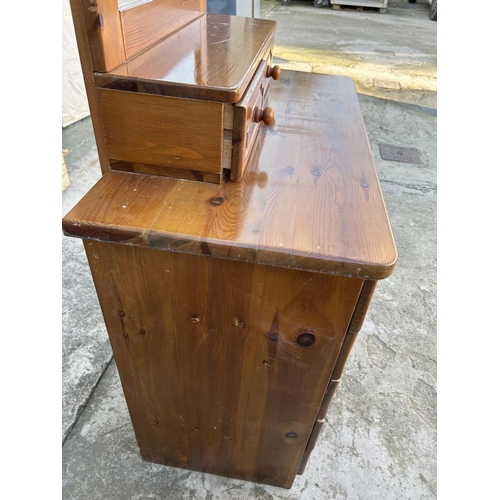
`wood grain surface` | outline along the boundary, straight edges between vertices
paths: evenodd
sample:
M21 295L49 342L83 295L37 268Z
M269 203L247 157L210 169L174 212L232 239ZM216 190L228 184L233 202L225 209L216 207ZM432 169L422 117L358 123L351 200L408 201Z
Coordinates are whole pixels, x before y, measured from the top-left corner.
M94 71L103 72L108 72L115 68L148 47L202 15L206 9L206 0L151 0L119 10L117 0L71 0L74 6L78 6L83 14L83 21L88 39ZM82 22L77 18L76 23Z
M85 87L90 111L92 124L94 132L101 170L103 174L109 171L107 150L106 149L104 133L102 129L96 97L93 77L94 69L92 58L92 52L90 47L85 16L87 15L84 11L84 0L70 0L72 16L80 59Z
M348 357L363 323L376 287L377 282L372 280L365 280L363 287L346 335L332 375L332 380L339 380L342 376Z
M259 133L260 151L252 157L241 182L227 181L220 185L121 172L107 173L63 220L64 231L69 235L133 243L138 238L141 244L161 249L266 264L274 266L374 280L385 278L391 274L398 257L364 126L353 81L346 77L283 71L280 80L271 85L269 100L274 103L276 122L273 127L263 127Z
M145 164L162 165L169 167L206 172L222 173L223 126L223 104L205 101L196 102L186 99L180 99L162 96L152 96L128 92L104 89L96 89L98 103L105 136L109 159Z
M196 0L153 0L131 8L122 10L120 13L126 59L128 59L197 18L206 10L204 1Z
M101 121L105 135L111 170L125 171L220 183L223 177L223 169L230 170L231 179L237 181L241 179L256 141L261 123L258 115L267 103L270 79L267 74L270 63L270 55L267 60L262 60L242 99L235 104L174 98L169 96L148 95L121 90L99 88L95 91L98 99Z
M205 0L189 0L191 3L160 0L154 0L148 3L148 7L139 6L135 13L127 11L119 13L117 0L70 0L71 10L80 59L97 147L101 169L103 174L109 171L109 159L108 152L100 118L100 112L96 97L94 76L100 72L109 71L123 63L126 58L122 29L122 16L126 18L125 24L127 35L127 40L134 40L138 38L142 40L150 39L149 44L158 40L158 32L151 32L151 22L165 21L165 16L177 15L179 10L184 10L188 18L181 16L164 25L171 31L166 31L160 27L161 37L166 35L179 27L178 20L187 21L199 16L207 9ZM141 30L137 24L138 20L145 23ZM197 11L194 16L189 9L194 6ZM174 4L180 6L169 10ZM145 9L149 9L146 14L141 14Z
M303 474L306 468L312 452L320 435L322 424L326 416L337 388L340 382L348 357L360 330L376 287L377 281L370 280L366 280L363 284L354 312L352 316L345 336L331 376L316 418L316 423L310 437L305 451L298 469L297 474Z
M75 6L79 3L78 7L83 12L84 18L84 24L86 29L94 71L109 71L123 63L126 59L122 33L122 27L117 0L71 0ZM79 22L78 17L75 21Z
M269 64L270 66L270 55L267 60L263 60L260 64L252 81L246 91L243 97L239 102L234 104L233 116L234 114L232 141L231 180L236 181L240 181L244 173L250 155L261 125L261 123L257 116L258 112L266 106L267 102L270 79L267 75Z
M223 180L223 172L206 172L194 170L190 170L181 168L167 167L163 165L146 164L142 163L121 161L119 160L110 160L110 169L120 171L142 173L161 176L199 181L220 184Z
M96 75L96 84L103 87L127 90L134 89L139 92L218 101L234 103L240 100L254 73L261 60L266 58L272 48L276 26L275 21L217 14L205 14L183 28L172 34L109 73Z
M85 240L85 247L141 453L144 459L158 463L284 487L291 487L309 438L345 334L362 286L361 280L163 251L140 247Z

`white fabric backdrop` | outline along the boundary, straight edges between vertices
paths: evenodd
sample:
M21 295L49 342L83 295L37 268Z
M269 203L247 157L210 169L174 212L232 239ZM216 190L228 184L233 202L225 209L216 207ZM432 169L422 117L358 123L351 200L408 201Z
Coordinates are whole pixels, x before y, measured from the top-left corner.
M62 126L65 127L89 115L90 114L85 90L83 78L76 41L70 7L69 0L62 0Z

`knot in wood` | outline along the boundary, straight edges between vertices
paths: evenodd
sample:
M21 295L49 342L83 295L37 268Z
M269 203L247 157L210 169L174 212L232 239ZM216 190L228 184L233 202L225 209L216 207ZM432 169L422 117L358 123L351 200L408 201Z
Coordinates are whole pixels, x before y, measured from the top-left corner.
M298 344L305 347L313 345L315 342L315 335L312 333L303 333L298 336L296 340Z
M221 197L213 197L208 200L208 203L212 206L219 206L223 204L224 200L224 198L220 196Z
M98 13L97 20L97 29L100 30L104 30L104 19L102 13Z

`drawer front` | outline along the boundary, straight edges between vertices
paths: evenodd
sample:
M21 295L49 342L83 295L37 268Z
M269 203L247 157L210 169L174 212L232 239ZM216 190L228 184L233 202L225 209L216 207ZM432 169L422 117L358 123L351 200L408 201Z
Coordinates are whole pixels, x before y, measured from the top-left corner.
M231 163L231 180L238 181L242 178L244 171L254 143L260 129L262 123L262 112L267 106L268 98L269 82L271 78L267 76L272 60L272 55L270 51L267 57L262 60L255 75L244 96L239 102L234 105L234 114Z

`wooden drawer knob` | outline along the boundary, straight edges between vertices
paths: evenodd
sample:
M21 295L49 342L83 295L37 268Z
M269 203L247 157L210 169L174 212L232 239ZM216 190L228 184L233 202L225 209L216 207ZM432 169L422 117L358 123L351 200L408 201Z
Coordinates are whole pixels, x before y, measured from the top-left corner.
M255 120L257 123L262 121L265 125L272 125L274 122L274 111L272 107L268 106L266 108L262 109L258 108L256 111Z
M271 68L272 67L268 66L267 71L267 76L268 78L272 76L273 80L277 80L280 78L281 72L281 68L277 65L275 65L275 66Z

